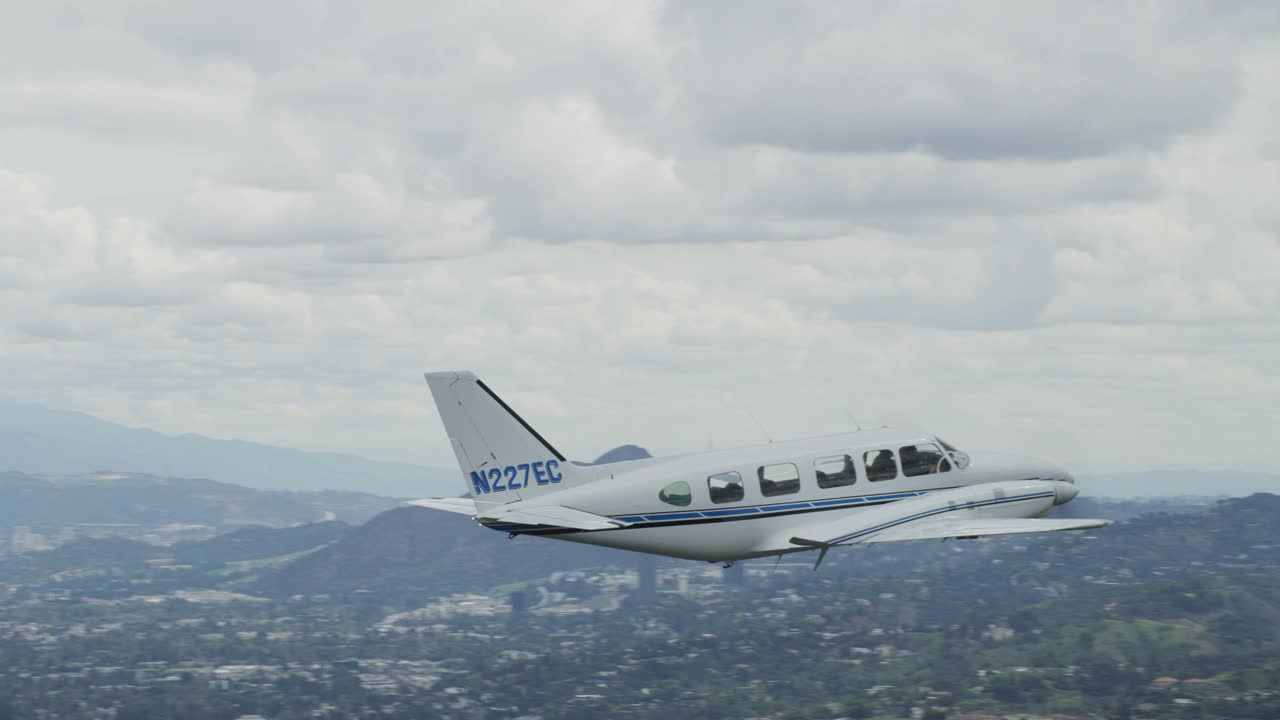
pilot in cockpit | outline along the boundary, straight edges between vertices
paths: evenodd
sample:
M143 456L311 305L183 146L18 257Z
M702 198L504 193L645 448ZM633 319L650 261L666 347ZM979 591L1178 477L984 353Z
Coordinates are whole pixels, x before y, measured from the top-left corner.
M928 469L922 466L921 458L916 447L912 446L905 446L900 449L900 458L904 474L910 476L927 473Z

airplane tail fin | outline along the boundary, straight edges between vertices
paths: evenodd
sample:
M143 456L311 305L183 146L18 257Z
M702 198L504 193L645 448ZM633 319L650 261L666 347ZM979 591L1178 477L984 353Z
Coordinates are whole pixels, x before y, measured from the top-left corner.
M507 503L549 493L566 487L580 484L591 479L574 466L477 377L468 371L426 372L426 379L472 497L479 503Z

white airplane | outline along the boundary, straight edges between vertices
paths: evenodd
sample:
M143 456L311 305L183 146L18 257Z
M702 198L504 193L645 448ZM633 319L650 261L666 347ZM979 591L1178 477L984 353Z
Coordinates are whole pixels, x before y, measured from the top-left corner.
M1053 507L1070 501L1079 493L1070 474L1060 466L1029 457L990 454L971 457L935 436L919 431L880 429L731 449L594 466L571 463L470 371L450 371L425 375L470 492L470 498L436 498L412 501L415 505L469 515L486 527L516 535L527 534L674 557L731 564L738 560L817 550L816 570L831 547L893 541L958 538L1104 527L1111 521L1083 519L1039 519Z

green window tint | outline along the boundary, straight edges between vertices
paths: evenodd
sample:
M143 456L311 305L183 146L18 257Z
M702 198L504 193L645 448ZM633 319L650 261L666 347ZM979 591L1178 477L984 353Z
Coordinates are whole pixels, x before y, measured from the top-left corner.
M692 500L691 489L688 483L683 481L678 481L670 484L663 488L659 494L659 498L662 502L673 505L682 507L690 505Z

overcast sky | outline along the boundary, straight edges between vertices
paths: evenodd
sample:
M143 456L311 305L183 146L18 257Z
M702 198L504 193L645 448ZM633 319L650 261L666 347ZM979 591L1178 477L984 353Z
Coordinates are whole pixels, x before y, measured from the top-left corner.
M663 453L763 441L753 415L776 440L887 423L923 425L963 447L1027 451L1089 469L1185 465L1276 470L1280 390L1280 7L1272 2L963 3L349 2L0 1L0 394L141 426L447 465L453 460L420 372L472 368L568 455L585 458L625 441Z

